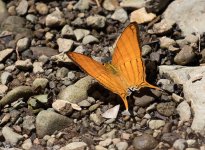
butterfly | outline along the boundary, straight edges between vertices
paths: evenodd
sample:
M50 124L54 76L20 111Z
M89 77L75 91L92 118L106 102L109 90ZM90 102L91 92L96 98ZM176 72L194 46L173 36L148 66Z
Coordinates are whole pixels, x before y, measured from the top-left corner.
M159 88L153 85L149 84L146 80L145 66L142 60L141 51L139 41L139 32L137 23L132 22L124 30L118 39L118 40L114 49L114 52L112 57L112 61L109 63L102 64L89 57L82 54L77 53L73 52L68 52L67 54L70 59L78 65L86 72L104 86L111 91L119 95L123 101L127 112L129 108L128 105L127 96L130 96L132 92L136 90L139 91L141 88L146 87L153 88L159 90Z

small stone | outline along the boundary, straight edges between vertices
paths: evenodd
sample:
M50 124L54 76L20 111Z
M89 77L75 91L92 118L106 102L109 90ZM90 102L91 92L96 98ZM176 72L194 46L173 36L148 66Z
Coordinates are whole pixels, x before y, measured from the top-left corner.
M184 99L182 97L174 93L172 93L172 99L176 102L178 103L182 101Z
M90 31L89 30L81 29L77 29L73 31L75 32L74 33L77 41L81 40L83 38L89 34L90 34Z
M14 132L12 129L12 128L6 126L2 128L2 133L6 141L7 142L13 145L17 145L19 142L23 140L23 136Z
M166 79L160 79L159 81L158 79L157 85L158 85L163 89L172 93L174 92L174 85L170 80Z
M97 38L91 35L88 35L84 37L82 42L84 45L94 43L98 43L99 41Z
M103 28L105 26L106 18L104 16L96 15L94 16L89 16L86 20L87 25L90 26L97 28Z
M34 23L36 23L38 19L35 15L31 14L27 14L29 15L26 15L26 19L32 23L36 24Z
M76 47L76 50L75 48L74 52L83 54L85 52L85 48L84 50L83 46L79 45L81 46Z
M9 113L5 114L4 116L1 120L0 124L3 125L5 124L10 120L11 116Z
M106 133L101 136L104 140L109 138L112 139L116 137L116 134L117 130L115 129L111 130L110 132Z
M66 25L62 28L61 33L61 35L64 37L73 37L74 36L74 32L72 28L73 27L68 26L70 25Z
M28 7L28 1L25 0L21 0L19 4L16 9L17 13L20 15L25 15L27 13Z
M102 147L104 146L97 145L96 147L95 145L95 150L107 150L109 149Z
M102 5L104 6L102 7L109 11L114 11L118 6L119 5L117 0L104 0Z
M55 11L48 15L47 14L45 21L46 19L46 26L51 27L61 26L65 24L65 19L62 12L58 9L55 10Z
M58 37L57 42L59 49L58 48L59 52L65 52L70 51L73 45L74 41L69 39L59 38Z
M146 2L145 0L122 0L120 4L121 7L127 8L138 9L144 7Z
M200 38L192 34L190 34L186 36L185 39L187 41L190 43L197 43L199 39Z
M75 10L79 10L83 11L89 9L89 0L80 0L74 5L73 9Z
M112 139L108 139L110 138L107 139L103 141L101 141L100 140L99 145L105 147L109 146L112 142Z
M48 14L48 10L49 10L47 5L44 3L36 3L36 9L39 14L44 15Z
M72 106L71 105L71 104L66 101L60 100L56 100L56 101L52 103L52 108L56 111L63 115L66 115L64 116L71 114L73 110Z
M185 45L182 49L174 58L174 62L179 65L186 65L194 60L194 59L196 55L194 52L192 47L187 45Z
M1 75L1 83L4 85L8 84L13 78L11 73L9 72L3 72Z
M177 107L177 109L176 109L179 114L180 118L180 121L185 122L185 121L189 121L191 117L191 109L189 105L186 101L184 101L180 103Z
M34 74L39 73L43 73L44 71L45 70L41 67L43 67L43 63L41 62L34 62L33 65L33 73L36 73Z
M45 37L46 40L48 41L53 39L54 36L55 35L50 32L46 32Z
M172 39L164 36L159 39L160 41L160 46L161 48L165 48L169 49L169 47L174 45L177 43Z
M37 135L41 138L46 135L48 135L53 134L54 131L63 129L69 126L70 123L72 123L72 121L71 119L56 113L51 111L44 110L42 111L37 115L36 120L36 129Z
M164 20L162 20L162 21L153 25L153 33L160 34L164 34L170 31L171 31L172 27L172 24L171 23Z
M165 133L163 134L161 140L162 138L162 141L166 142L171 145L180 137L178 134L174 133Z
M5 85L0 84L0 95L4 95L7 91L8 89L9 88Z
M90 102L86 101L88 100L84 100L79 103L77 104L82 107L87 107L91 106Z
M173 145L174 148L178 150L183 150L188 147L187 146L186 140L182 139L179 139L175 141Z
M160 114L168 117L174 114L176 104L173 102L164 102L166 103L161 103L157 104L157 110Z
M79 27L83 25L84 23L84 21L79 17L77 18L71 22L71 25L75 26L79 26Z
M116 9L114 13L112 14L111 18L114 20L120 21L121 23L125 23L127 21L128 17L127 12L122 8L118 8L120 9Z
M134 148L141 150L149 150L153 149L157 146L158 142L150 135L148 134L144 134L140 136L134 138L133 143Z
M133 96L133 97L135 101L135 105L138 106L143 107L147 106L155 100L155 98L148 95L143 95L140 97Z
M104 121L104 120L101 116L94 113L93 112L90 116L90 120L94 122L96 125L100 126Z
M30 59L25 59L27 60L17 60L15 63L16 68L19 68L17 69L27 71L33 68L33 65Z
M9 49L5 49L1 51L0 52L0 61L1 63L4 59L5 60L6 57L13 52L13 49L7 48Z
M23 119L23 130L28 134L32 133L30 132L33 131L35 128L35 124L34 126L35 121L35 117L33 116L25 116Z
M22 147L23 149L26 150L30 150L32 146L32 142L31 139L27 139L23 142Z
M120 150L127 150L128 146L128 143L126 142L120 142L116 144L117 149Z
M87 144L83 142L74 142L70 143L60 149L61 150L85 150L87 146Z
M126 133L122 133L121 138L127 140L131 139L130 138L130 134Z
M66 77L68 75L68 71L69 71L67 68L63 67L59 69L58 69L56 73L56 77L61 79Z
M4 69L5 68L4 64L1 64L0 62L0 71Z
M163 120L151 120L149 123L149 128L154 129L159 129L161 127L165 125L165 121Z
M18 51L22 52L23 51L29 48L30 44L30 39L26 37L24 38L23 38L19 40L18 39L17 46Z
M142 45L142 56L146 56L147 55L151 52L152 48L148 45L144 45L143 47Z
M41 55L38 59L38 61L43 63L43 65L47 63L49 61L49 57L44 55Z
M130 21L131 22L137 22L139 24L146 23L152 21L156 16L156 15L152 13L148 13L145 8L144 6L143 8L135 10L136 11L131 12Z
M32 85L34 88L35 89L38 87L42 87L40 88L45 89L48 83L48 79L44 78L37 78L33 81L33 85Z

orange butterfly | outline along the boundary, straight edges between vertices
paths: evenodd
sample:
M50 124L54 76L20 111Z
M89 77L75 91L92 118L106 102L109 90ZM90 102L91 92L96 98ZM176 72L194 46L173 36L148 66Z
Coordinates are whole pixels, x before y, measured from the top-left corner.
M130 23L125 29L122 33L117 42L112 59L111 63L102 64L98 62L91 58L81 54L73 52L69 52L67 55L86 72L100 82L104 86L108 89L117 94L121 97L124 103L126 109L128 112L128 107L127 96L131 96L130 95L132 91L141 89L143 87L147 87L156 89L160 89L150 84L146 81L145 67L141 57L141 52L138 37L139 34L138 31L137 23Z

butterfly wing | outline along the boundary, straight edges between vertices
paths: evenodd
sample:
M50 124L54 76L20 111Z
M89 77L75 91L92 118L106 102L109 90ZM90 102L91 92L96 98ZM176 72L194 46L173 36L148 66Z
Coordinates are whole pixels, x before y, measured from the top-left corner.
M138 88L144 87L148 87L158 89L160 89L150 84L146 81L146 77L145 68L144 64L142 60L140 47L139 40L139 33L137 23L130 23L125 29L122 33L120 37L118 39L114 52L112 59L112 64L118 68L124 77L127 82L127 88L132 87L140 87Z
M126 108L127 110L128 108L127 100L125 95L127 95L126 92L126 91L121 82L121 79L119 75L114 74L110 71L105 66L91 58L82 54L77 53L73 52L70 52L67 54L69 58L70 58L77 64L86 72L97 80L104 86L108 89L117 94L122 98Z

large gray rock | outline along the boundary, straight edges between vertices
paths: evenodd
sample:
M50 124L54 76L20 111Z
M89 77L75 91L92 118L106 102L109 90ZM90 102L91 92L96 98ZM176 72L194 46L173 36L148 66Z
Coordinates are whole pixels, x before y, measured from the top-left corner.
M164 19L168 22L172 24L178 24L180 29L181 29L183 34L186 35L193 33L199 33L201 34L205 32L205 28L204 23L205 25L205 20L203 19L205 16L205 1L201 0L190 0L188 3L187 0L175 0L170 4L164 13Z
M57 130L59 130L63 129L67 127L72 123L72 119L69 118L59 114L52 111L43 110L37 115L36 120L36 131L39 138L41 138L45 136L45 135L49 135L53 133Z

